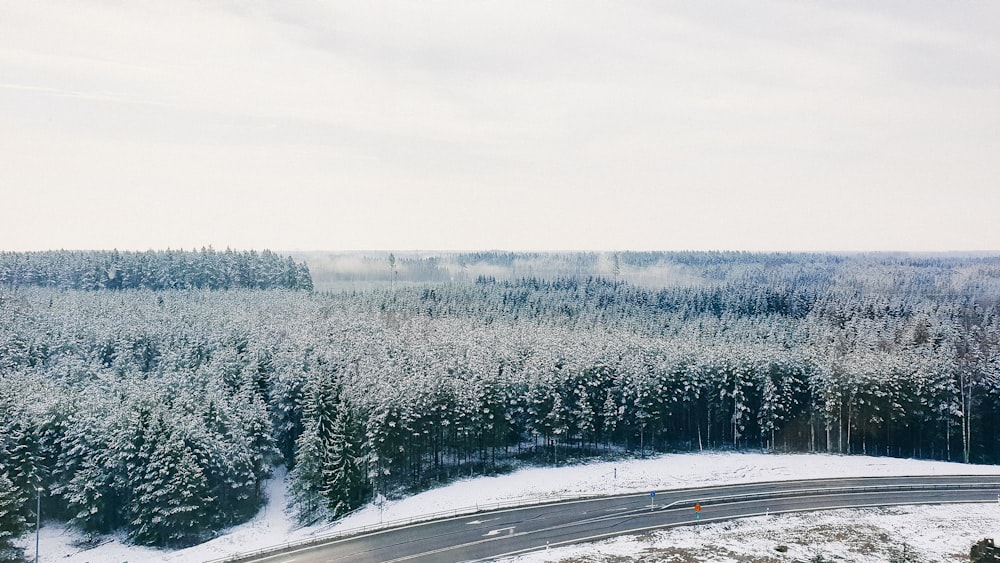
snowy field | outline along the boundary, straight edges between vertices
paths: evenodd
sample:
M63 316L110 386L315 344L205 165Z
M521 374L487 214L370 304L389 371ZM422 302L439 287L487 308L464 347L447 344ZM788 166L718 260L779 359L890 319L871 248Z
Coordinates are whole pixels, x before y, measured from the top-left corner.
M129 563L202 561L353 528L450 511L474 510L476 506L553 496L625 493L719 484L830 477L972 474L1000 474L1000 466L982 466L951 463L856 456L751 454L741 453L667 454L640 460L600 462L557 468L528 468L503 476L466 479L378 507L370 505L333 525L297 527L284 509L286 500L284 474L280 473L268 485L270 503L253 519L199 546L173 551L128 546L115 539L89 549L78 545L81 536L63 526L43 526L41 536L40 560L52 563ZM810 514L774 516L670 530L633 538L625 538L532 554L517 561L574 561L602 557L608 561L648 560L681 561L780 561L807 560L820 554L830 561L889 561L889 552L865 556L886 537L897 535L927 561L951 561L956 553L966 557L971 543L1000 531L1000 505L986 504L851 510ZM34 558L34 534L20 538L29 560ZM785 554L774 550L779 544L789 547Z
M1000 529L1000 505L993 504L931 505L827 511L753 518L664 530L640 536L624 536L599 542L537 552L519 557L500 560L507 563L574 562L579 561L617 563L644 561L734 563L748 562L769 563L824 561L830 562L881 563L895 561L936 563L969 561L969 550L973 543L985 537L994 537Z

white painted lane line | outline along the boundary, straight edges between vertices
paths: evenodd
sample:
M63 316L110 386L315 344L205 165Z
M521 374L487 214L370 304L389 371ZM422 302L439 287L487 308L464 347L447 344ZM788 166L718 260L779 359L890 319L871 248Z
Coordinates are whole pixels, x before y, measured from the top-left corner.
M513 535L515 526L508 527L492 530L484 534L483 533L483 537L493 536L498 535L503 532L508 532L508 535Z
M473 520L466 523L468 525L473 525L480 524L496 520L499 520L499 518L490 518L488 519L478 520Z

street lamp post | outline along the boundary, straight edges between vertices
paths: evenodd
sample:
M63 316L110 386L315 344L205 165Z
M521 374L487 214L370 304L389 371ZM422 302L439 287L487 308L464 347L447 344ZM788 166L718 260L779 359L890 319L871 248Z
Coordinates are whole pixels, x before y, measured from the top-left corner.
M40 496L42 491L42 487L38 486L36 489L37 496L36 515L36 542L35 559L35 563L39 563L39 549L40 527Z

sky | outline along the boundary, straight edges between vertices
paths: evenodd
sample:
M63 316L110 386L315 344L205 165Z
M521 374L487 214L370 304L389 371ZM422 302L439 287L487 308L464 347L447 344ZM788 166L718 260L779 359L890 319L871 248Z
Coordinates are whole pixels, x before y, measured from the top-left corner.
M972 2L572 1L333 2L314 0L90 0L0 1L0 250L189 248L300 250L603 250L916 251L1000 250L1000 2Z

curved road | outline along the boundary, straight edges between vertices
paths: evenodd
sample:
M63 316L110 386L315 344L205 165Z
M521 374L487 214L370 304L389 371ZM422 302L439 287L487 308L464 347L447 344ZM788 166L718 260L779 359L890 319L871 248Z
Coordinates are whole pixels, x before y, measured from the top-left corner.
M650 508L650 494L635 494L565 502L488 512L416 524L333 540L275 554L241 559L253 563L405 562L475 561L563 545L567 545L659 528L777 513L850 507L971 502L1000 502L1000 475L994 476L935 476L804 480L657 491ZM694 507L697 502L703 507L697 521Z

